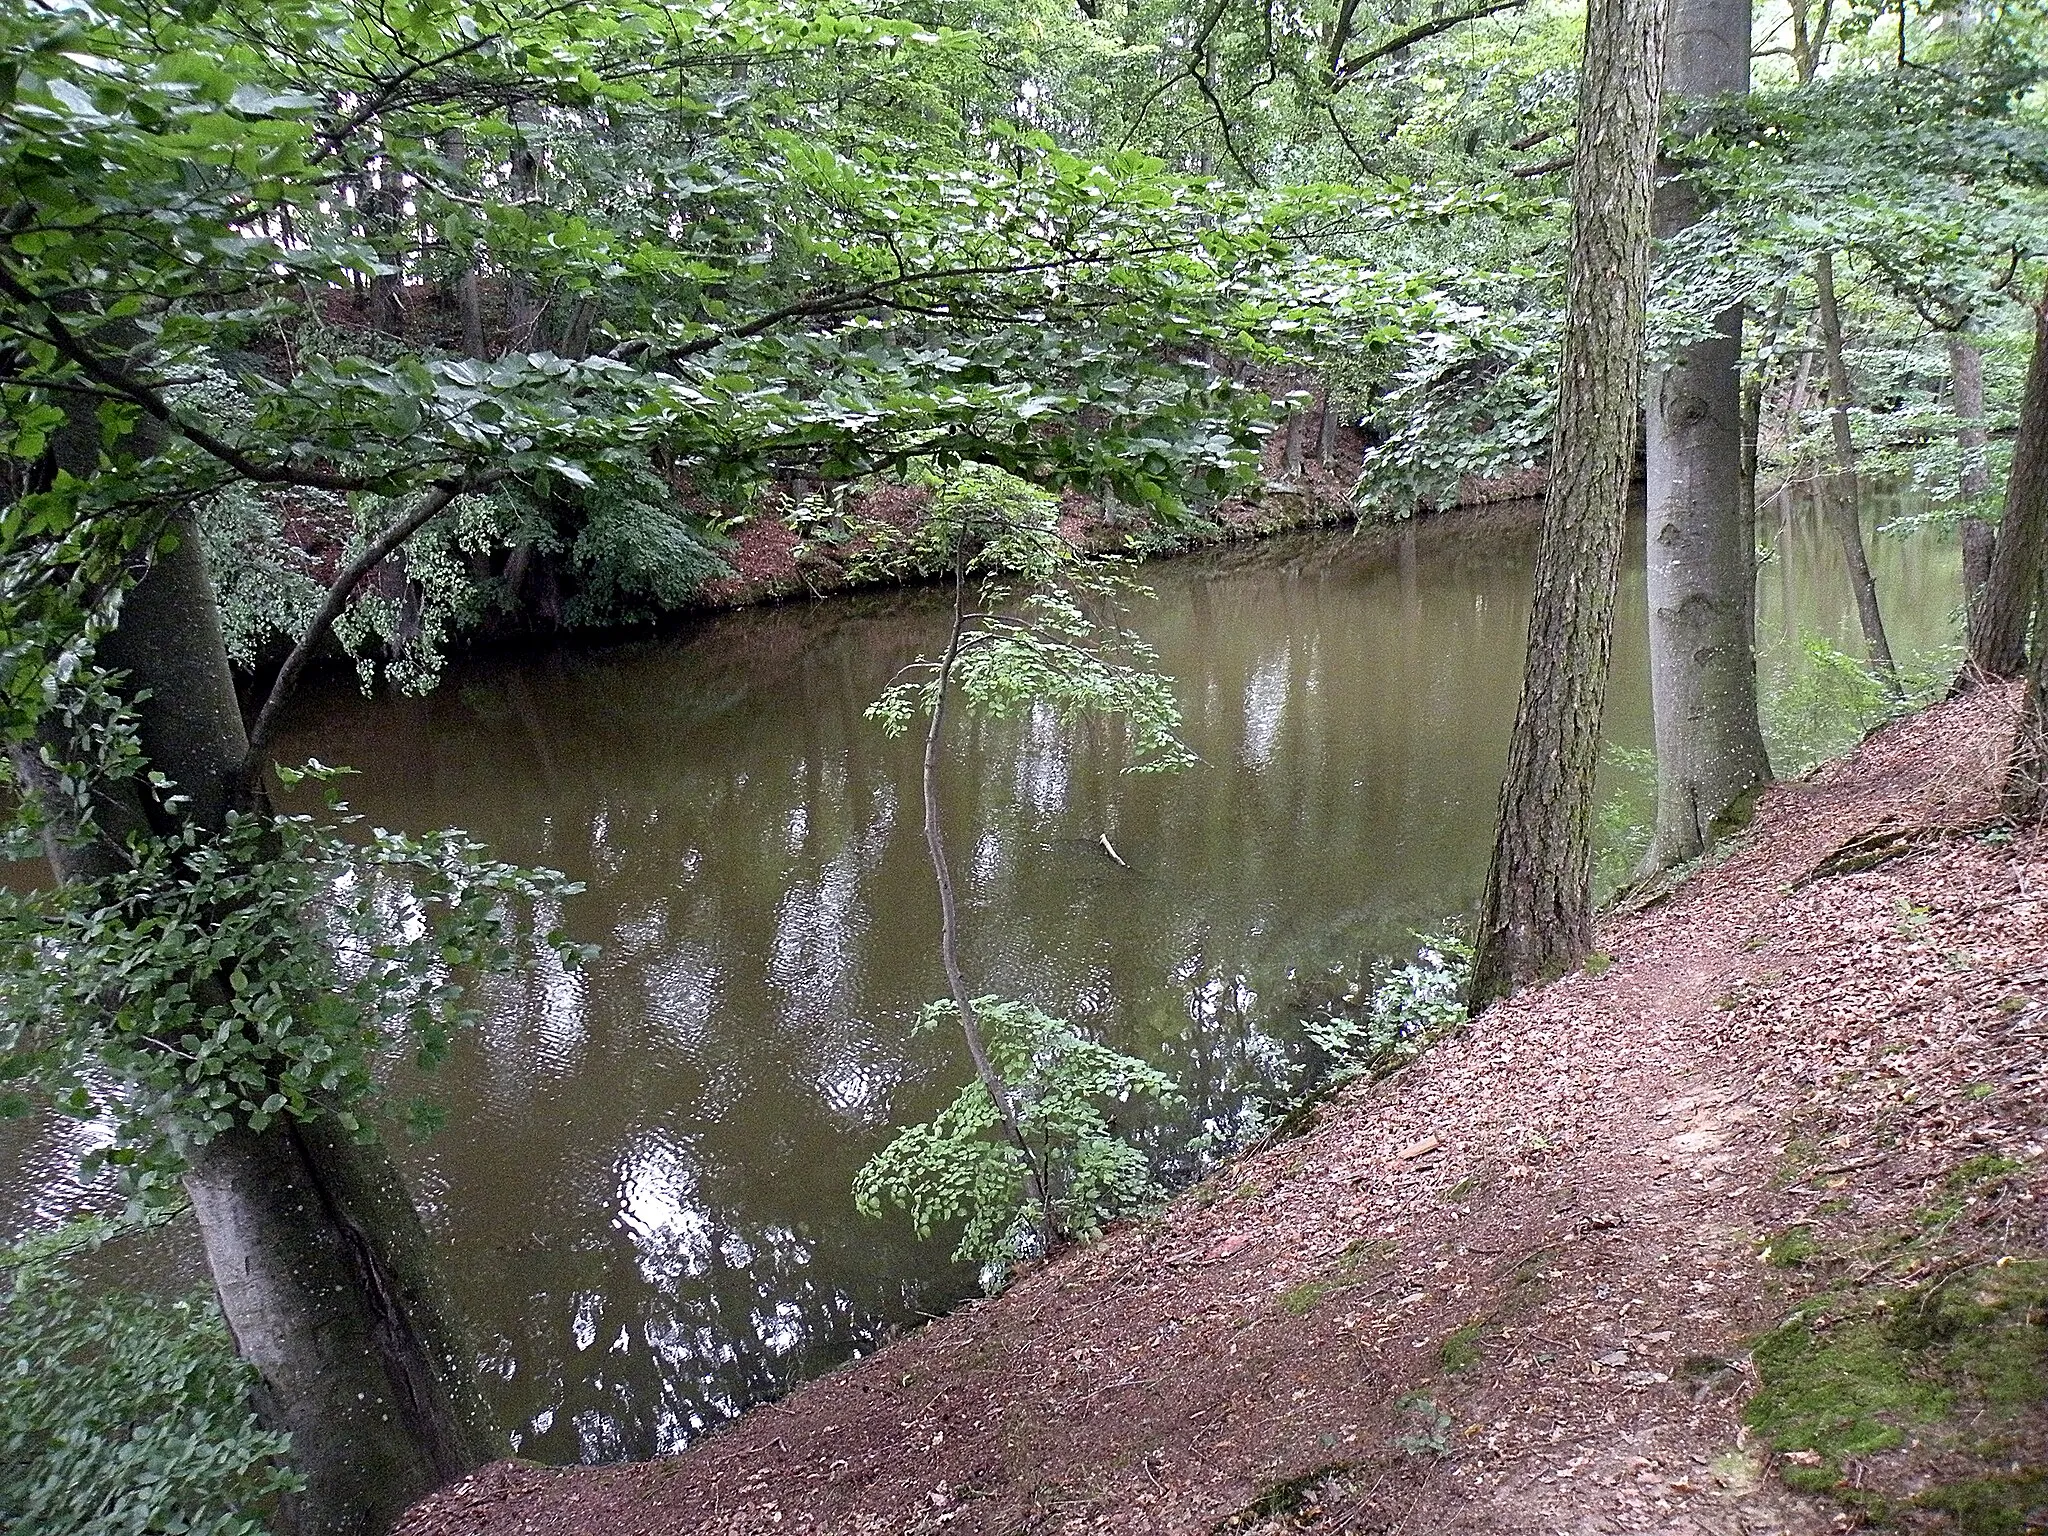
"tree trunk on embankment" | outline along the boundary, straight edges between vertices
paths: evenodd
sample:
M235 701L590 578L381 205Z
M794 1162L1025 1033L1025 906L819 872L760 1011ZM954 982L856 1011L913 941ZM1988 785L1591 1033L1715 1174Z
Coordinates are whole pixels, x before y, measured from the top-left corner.
M1988 488L1987 445L1983 365L1982 356L1971 337L1973 327L1967 323L1948 334L1947 345L1950 360L1952 408L1957 418L1958 489L1965 511L1961 526L1962 574L1966 634L1974 637L1979 622L1978 610L1993 558L1995 536L1991 525L1977 514L1978 504Z
M300 1536L375 1536L413 1501L488 1458L494 1448L455 1313L444 1298L418 1216L382 1147L358 1144L329 1122L298 1123L286 1118L258 1132L237 1127L190 1148L186 1182L221 1305L239 1351L261 1373L258 1408L265 1423L292 1435L292 1460L308 1484L285 1508L286 1527ZM245 794L241 778L246 738L218 626L214 595L192 529L177 524L178 541L127 595L116 630L100 646L100 660L126 672L149 765L170 782L161 796L117 785L108 828L215 835ZM75 849L52 846L51 863L60 880L85 880L119 866L119 848L104 843ZM216 975L190 979L201 997L224 986Z
M2048 624L2037 620L2033 643L2033 655L2002 790L2002 808L2007 816L2024 824L2048 820Z
M1738 304L1718 317L1716 334L1688 347L1651 375L1646 407L1647 575L1657 802L1646 873L1696 856L1771 774L1759 719L1753 635L1754 534L1746 504L1741 345L1742 309ZM1694 100L1747 91L1750 53L1750 0L1674 0L1666 59L1666 94ZM1655 233L1666 239L1698 221L1698 195L1668 164L1652 209Z
M1849 411L1852 400L1836 291L1832 253L1824 251L1815 257L1815 282L1830 400L1830 420L1838 472L1824 495L1824 503L1844 551L1870 662L1887 693L1896 699L1900 692L1895 661L1890 647L1861 531L1859 492Z
M1588 13L1578 119L1583 126L1571 181L1574 223L1558 414L1550 454L1550 487L1538 550L1527 657L1478 927L1472 993L1475 1008L1518 987L1577 965L1592 946L1590 827L1593 783L1610 661L1614 603L1641 388L1651 209L1666 15L1663 0L1593 0Z
M2012 678L2026 669L2028 628L2048 547L2048 293L2035 308L2034 349L2029 365L1998 535L1972 633L1969 667L1979 677Z

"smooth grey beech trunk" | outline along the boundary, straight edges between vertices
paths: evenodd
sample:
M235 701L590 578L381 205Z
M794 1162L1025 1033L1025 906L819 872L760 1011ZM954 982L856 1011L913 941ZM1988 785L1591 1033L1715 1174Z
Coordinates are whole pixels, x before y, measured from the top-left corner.
M1718 318L1716 335L1685 348L1651 373L1646 403L1647 557L1652 709L1657 771L1656 814L1644 874L1697 856L1744 809L1771 774L1759 719L1752 618L1755 577L1753 506L1745 478L1746 462L1741 363L1742 309L1734 305ZM1751 25L1749 0L1673 0L1664 76L1666 97L1697 101L1748 91ZM1660 239L1679 233L1701 216L1695 190L1667 166L1654 200L1653 225Z
M1475 1009L1527 983L1562 973L1584 960L1593 939L1590 895L1592 790L1610 662L1614 604L1641 389L1650 227L1666 17L1665 0L1591 0L1587 16L1572 186L1573 228L1558 408L1550 452L1551 475L1539 544L1523 686L1511 741L1476 939L1471 1004Z
M358 1143L329 1123L283 1120L258 1133L239 1128L187 1149L186 1183L219 1299L239 1352L261 1375L257 1407L265 1423L292 1435L291 1460L308 1484L282 1511L294 1536L377 1536L415 1500L489 1458L494 1446L462 1328L440 1282L419 1216L383 1147ZM189 824L214 833L250 795L244 776L246 736L219 628L214 593L192 528L173 522L178 538L126 596L117 627L99 648L102 662L123 671L138 708L142 749L181 802L127 784L109 787L99 796L103 838L139 831L167 834ZM59 880L89 879L121 866L117 841L70 847L52 840L50 862ZM96 429L59 434L58 462L82 475L94 470ZM192 982L202 997L223 984L203 975Z
M463 1334L436 1274L424 1229L384 1148L357 1143L327 1122L296 1123L286 1119L256 1133L238 1128L190 1150L186 1183L221 1304L239 1351L261 1374L259 1409L267 1424L288 1431L307 1489L288 1503L286 1522L300 1536L371 1536L386 1529L410 1503L489 1458L493 1444ZM141 706L143 746L152 764L192 801L177 814L214 831L239 797L246 740L206 572L190 530L130 594L102 656L150 694ZM144 806L159 831L170 830L164 811Z

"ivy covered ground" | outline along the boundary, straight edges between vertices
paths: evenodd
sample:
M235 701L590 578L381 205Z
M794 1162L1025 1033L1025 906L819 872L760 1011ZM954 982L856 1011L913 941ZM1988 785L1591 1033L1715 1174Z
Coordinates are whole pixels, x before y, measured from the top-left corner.
M1013 1287L757 1412L674 1459L573 1472L497 1464L416 1508L403 1536L790 1532L1508 1532L1813 1533L1861 1527L2010 1534L2048 1529L2048 914L2048 836L1997 826L1993 790L2017 700L1989 687L1883 729L1854 757L1773 791L1736 849L1665 896L1608 919L1590 970L1497 1007L1402 1074L1342 1093L1299 1136L1240 1162L1147 1220L1032 1269Z

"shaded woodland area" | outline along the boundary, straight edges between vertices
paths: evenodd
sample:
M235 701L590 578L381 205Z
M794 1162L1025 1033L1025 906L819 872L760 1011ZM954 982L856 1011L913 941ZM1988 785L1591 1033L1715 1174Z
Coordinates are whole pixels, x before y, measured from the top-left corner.
M104 1212L23 1232L9 1247L0 1517L23 1530L370 1533L512 1449L433 1222L401 1170L402 1137L466 1133L410 1081L467 1048L522 977L573 987L598 953L572 924L580 880L503 857L454 826L385 831L346 809L344 769L283 751L319 675L351 668L370 694L427 694L495 650L661 636L705 606L861 584L924 588L901 658L859 717L898 751L889 812L914 826L939 990L905 1031L961 1053L946 1101L872 1154L844 1198L1001 1289L1159 1208L1169 1184L1259 1153L1328 1091L1365 1092L1471 1027L1516 1028L1611 957L1596 949L1597 775L1611 762L1610 666L1635 486L1642 487L1654 801L1614 900L1649 912L1726 855L1774 781L1758 662L1758 578L1771 518L1813 497L1848 573L1858 645L1824 658L1876 724L1945 696L1971 790L1886 800L1884 756L1832 808L1800 832L1795 783L1741 855L1774 869L1826 825L1818 870L1850 876L1966 832L2026 860L2048 805L2048 15L2032 4L1608 0L1274 7L1245 0L501 0L20 0L1 14L0 623L11 882L0 893L0 1112L79 1125ZM1512 488L1543 492L1520 685L1483 886L1446 897L1464 917L1320 990L1290 973L1318 1073L1276 1123L1166 1134L1188 1082L976 969L994 837L948 764L998 783L1004 729L1084 745L1102 774L1202 776L1185 700L1131 613L1146 558L1291 527L1357 538ZM1894 653L1865 508L1876 486L1961 550L1953 655L1933 678ZM197 1234L211 1293L169 1301L90 1279L92 1250L176 1224ZM1840 1451L1793 1443L1785 1446L1794 1493L1836 1494L1858 1475ZM1449 1430L1406 1395L1404 1454L1450 1459ZM1131 872L1105 822L1078 846ZM1258 852L1218 847L1210 880L1227 881Z

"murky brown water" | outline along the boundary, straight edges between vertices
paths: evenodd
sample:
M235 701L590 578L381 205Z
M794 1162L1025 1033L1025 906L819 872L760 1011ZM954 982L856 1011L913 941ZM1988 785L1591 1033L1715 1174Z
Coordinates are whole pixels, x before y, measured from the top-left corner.
M972 1291L974 1276L896 1225L862 1220L847 1193L854 1170L902 1123L934 1112L970 1071L954 1043L910 1034L920 1004L940 993L934 898L919 836L915 743L888 743L860 715L893 672L940 635L938 596L916 593L737 613L644 642L462 667L430 699L363 698L338 683L307 695L284 752L357 765L349 798L376 821L416 829L458 823L509 858L559 867L588 886L563 917L602 957L575 975L545 968L498 998L486 1030L462 1044L437 1083L449 1129L405 1156L487 1348L493 1391L525 1454L553 1462L647 1454L783 1390ZM1535 513L1525 508L1374 533L1291 537L1149 568L1157 598L1134 615L1178 685L1201 768L1170 778L1124 778L1095 732L1031 721L957 736L945 784L966 898L966 961L976 989L1021 994L1159 1062L1181 1077L1190 1110L1157 1138L1170 1172L1192 1168L1191 1135L1236 1130L1260 1099L1287 1093L1313 1065L1290 1019L1320 983L1413 950L1414 934L1465 914L1480 887L1524 639ZM1809 511L1778 525L1759 593L1766 682L1781 691L1801 675L1803 631L1860 649L1838 548ZM1929 656L1952 639L1959 563L1951 542L1925 534L1873 540L1873 560L1900 657ZM77 1207L67 1134L46 1127L0 1140L0 1231ZM1623 581L1609 727L1615 745L1649 746L1640 548ZM1604 794L1643 801L1645 776L1612 770Z

